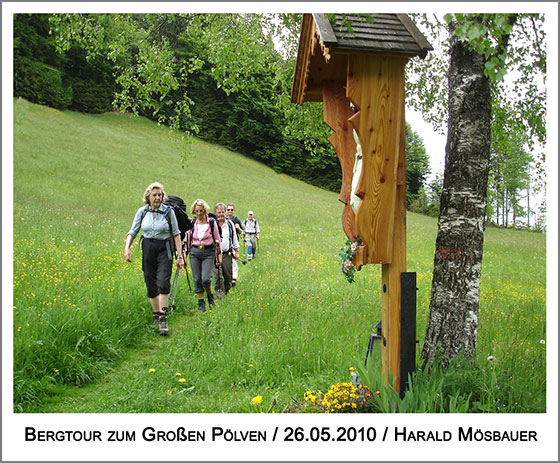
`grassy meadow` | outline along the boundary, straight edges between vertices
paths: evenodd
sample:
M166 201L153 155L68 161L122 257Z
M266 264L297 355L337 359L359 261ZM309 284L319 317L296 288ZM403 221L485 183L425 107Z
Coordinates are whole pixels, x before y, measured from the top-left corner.
M356 283L348 284L338 268L338 253L345 240L340 221L342 208L337 195L277 173L257 162L227 149L200 141L192 146L194 154L182 168L180 160L181 146L166 129L146 119L111 113L96 115L62 112L14 99L13 361L14 412L125 412L160 413L295 411L308 390L327 391L332 384L350 380L350 370L363 364L370 332L381 317L380 266L367 266L356 274ZM471 391L469 411L500 412L544 412L546 408L546 342L545 235L520 231L487 229L481 291L477 362L464 374L448 375L445 386L450 394ZM198 197L210 203L235 202L240 218L253 209L262 229L256 260L240 268L238 286L210 312L199 313L183 272L174 311L169 318L170 337L163 338L151 329L151 313L141 272L141 251L135 241L131 264L123 260L124 241L147 184L162 181L168 194L181 195L189 206ZM407 214L408 270L418 273L417 336L422 346L427 320L437 220L411 213ZM263 396L261 405L250 402L255 396Z

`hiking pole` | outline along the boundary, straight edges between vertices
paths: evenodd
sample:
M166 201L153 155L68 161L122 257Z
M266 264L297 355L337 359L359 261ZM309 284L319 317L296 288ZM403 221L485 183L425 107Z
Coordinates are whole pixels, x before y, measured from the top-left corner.
M191 285L189 277L188 269L186 263L185 265L185 271L187 278L189 289L189 294L193 294Z
M178 285L179 269L177 269L174 276L172 284L170 293L168 297L167 305L168 309L172 311L176 308L174 304ZM169 305L169 303L171 299L171 294L173 294L173 300L171 305Z
M189 289L189 294L193 294L189 276L187 262L185 251L183 249L184 261L184 265L185 271L187 278Z

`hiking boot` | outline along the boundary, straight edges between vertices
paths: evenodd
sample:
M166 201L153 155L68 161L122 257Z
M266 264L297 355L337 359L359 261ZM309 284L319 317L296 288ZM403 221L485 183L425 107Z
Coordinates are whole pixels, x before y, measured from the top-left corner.
M209 306L211 307L215 307L214 297L213 294L207 294Z
M160 312L159 315L158 324L159 328L158 331L160 335L168 335L168 333L167 314L164 312Z
M206 311L206 305L204 299L199 299L198 302L198 310L204 312Z

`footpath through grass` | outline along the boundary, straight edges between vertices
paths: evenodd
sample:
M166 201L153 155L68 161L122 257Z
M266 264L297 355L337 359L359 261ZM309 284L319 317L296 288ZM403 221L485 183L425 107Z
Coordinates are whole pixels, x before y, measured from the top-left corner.
M13 320L14 372L14 410L24 412L222 412L283 411L302 401L306 390L326 390L334 383L350 380L350 370L363 362L369 334L381 317L380 266L367 266L357 274L355 284L348 284L338 268L337 254L345 240L340 223L341 206L336 195L279 174L255 161L203 141L193 146L195 154L183 170L180 165L180 147L166 129L146 120L117 114L89 115L54 110L19 100L14 100L14 294ZM179 309L170 316L170 336L164 339L150 330L151 316L140 267L140 250L135 242L132 265L122 259L125 235L147 184L161 180L168 194L181 195L189 205L199 196L209 203L234 202L241 217L251 208L262 227L262 238L256 261L241 267L238 286L209 313L196 312L195 296L188 294L187 278L182 274L176 304ZM486 232L481 295L477 372L469 384L456 384L476 391L479 411L543 412L546 404L545 235L491 229ZM418 337L421 347L427 318L436 227L435 219L408 213L408 270L418 272ZM263 396L262 405L251 404L252 397Z

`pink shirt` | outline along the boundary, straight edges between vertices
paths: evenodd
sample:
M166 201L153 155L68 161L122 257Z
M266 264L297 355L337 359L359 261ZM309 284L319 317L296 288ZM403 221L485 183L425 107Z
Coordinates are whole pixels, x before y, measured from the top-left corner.
M198 224L196 220L195 221L193 228L187 232L187 242L190 242L192 235L192 246L209 246L215 244L218 248L219 252L221 252L220 236L218 230L216 221L212 219L213 229L212 234L209 226L201 239L198 238ZM209 218L206 219L209 220Z

